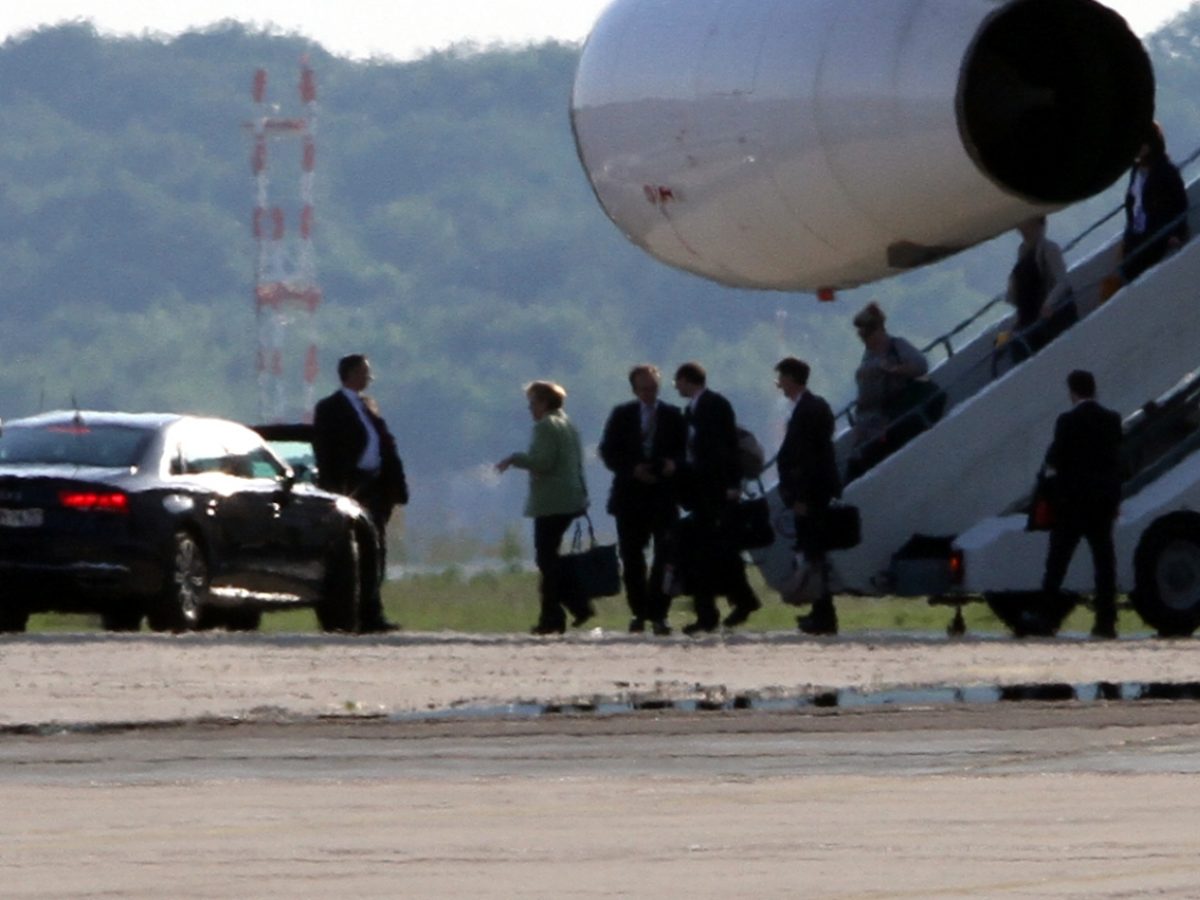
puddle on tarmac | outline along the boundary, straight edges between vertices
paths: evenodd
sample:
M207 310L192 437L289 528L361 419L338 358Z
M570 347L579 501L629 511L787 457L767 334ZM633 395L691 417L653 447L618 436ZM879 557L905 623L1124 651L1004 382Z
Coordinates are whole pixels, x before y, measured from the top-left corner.
M746 693L730 694L716 687L700 697L676 700L646 695L545 704L530 702L482 706L455 706L447 708L404 713L294 715L281 708L261 708L246 715L176 720L17 724L0 726L0 735L109 734L131 731L167 730L186 725L234 726L256 722L297 723L316 721L378 721L401 722L585 716L605 717L664 712L691 714L739 711L772 713L801 712L825 709L920 708L1024 702L1073 702L1084 703L1154 701L1200 701L1200 682L1096 683L1085 684L1047 683L959 687L902 688L874 691L847 688L792 695Z
M1015 702L1076 702L1085 703L1151 700L1200 701L1200 682L1111 683L1099 682L1087 684L1050 683L962 687L904 688L873 691L854 689L820 690L807 694L790 696L716 693L697 699L674 700L645 696L622 699L600 699L548 704L525 702L494 706L458 706L446 709L397 714L385 717L392 721L495 718L499 717L532 718L555 716L607 716L668 711L686 713L722 712L748 710L774 713L820 709L911 708Z

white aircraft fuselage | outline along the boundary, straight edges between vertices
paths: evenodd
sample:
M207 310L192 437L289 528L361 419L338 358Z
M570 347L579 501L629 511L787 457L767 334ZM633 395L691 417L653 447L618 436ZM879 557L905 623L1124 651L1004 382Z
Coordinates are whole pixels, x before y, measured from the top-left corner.
M1093 0L616 0L603 14L585 45L574 86L571 113L579 155L603 209L630 240L663 262L731 286L792 291L818 291L859 285L935 261L1014 227L1019 222L1095 194L1126 173L1154 117L1154 75L1143 46L1118 14Z

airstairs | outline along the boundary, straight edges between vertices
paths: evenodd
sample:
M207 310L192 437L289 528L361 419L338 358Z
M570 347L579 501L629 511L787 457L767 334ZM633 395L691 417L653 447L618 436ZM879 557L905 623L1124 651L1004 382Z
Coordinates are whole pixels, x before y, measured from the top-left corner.
M1133 558L1141 536L1154 521L1165 513L1200 509L1200 373L1198 369L1187 374L1170 392L1127 417L1123 425L1122 463L1125 477L1120 514L1113 534L1118 549L1118 584L1125 593L1136 586ZM955 544L962 551L964 572L961 589L972 594L1031 591L1039 589L1046 537L1024 529L1031 498L1027 495L999 515L983 519L958 537ZM1066 583L1070 589L1085 592L1092 587L1092 569L1088 552L1079 552L1074 559ZM1032 565L1019 564L1032 556ZM1194 357L1200 361L1200 348Z
M1200 627L1200 369L1189 373L1172 392L1129 417L1124 423L1123 460L1125 474L1120 511L1113 530L1118 593L1126 593L1142 620L1166 636L1187 636ZM1039 590L1046 539L1044 533L1025 530L1027 499L1001 515L983 519L956 538L953 551L959 583L946 600L981 596L1018 632L1052 634L1057 620L1046 621L1046 599ZM1090 553L1078 552L1069 568L1063 588L1077 595L1090 592L1094 585ZM1041 620L1041 630L1028 630L1028 616L1036 624ZM1052 604L1055 616L1066 611L1065 604Z
M996 516L1028 494L1051 437L1056 417L1067 408L1066 373L1079 367L1095 373L1101 402L1127 417L1177 386L1182 374L1196 368L1200 343L1200 236L1103 302L1105 283L1118 266L1120 235L1068 271L1080 321L1030 358L1012 365L1010 353L997 349L998 337L1011 327L1011 315L994 323L956 350L946 337L937 341L950 355L929 374L946 396L946 410L940 420L845 487L844 500L861 509L863 541L854 549L835 553L833 559L844 590L866 594L895 593L897 586L889 576L893 554L914 535L957 536L987 517ZM794 571L790 518L772 489L771 501L779 538L772 546L750 554L770 586L781 590ZM1200 225L1200 183L1189 185L1191 230L1196 234ZM847 428L837 438L838 459L844 463L850 452L850 434ZM1040 560L1031 567L1040 573Z

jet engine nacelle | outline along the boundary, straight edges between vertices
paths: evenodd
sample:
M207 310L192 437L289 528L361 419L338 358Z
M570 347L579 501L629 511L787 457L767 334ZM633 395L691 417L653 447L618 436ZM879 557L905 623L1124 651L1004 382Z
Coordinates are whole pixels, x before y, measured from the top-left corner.
M572 119L579 155L603 209L634 243L669 264L731 286L806 291L855 286L931 262L1001 233L1033 215L1046 213L1099 192L1127 171L1153 120L1155 78L1145 48L1117 13L1091 0L615 0L601 17L584 47L573 90Z

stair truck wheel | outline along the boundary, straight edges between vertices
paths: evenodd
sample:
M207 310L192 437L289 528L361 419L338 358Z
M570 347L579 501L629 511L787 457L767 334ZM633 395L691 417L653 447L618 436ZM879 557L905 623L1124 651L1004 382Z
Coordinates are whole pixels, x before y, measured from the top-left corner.
M1135 587L1131 597L1134 607L1143 620L1165 637L1190 636L1200 625L1200 515L1187 512L1169 514L1157 520L1143 533L1134 556Z

